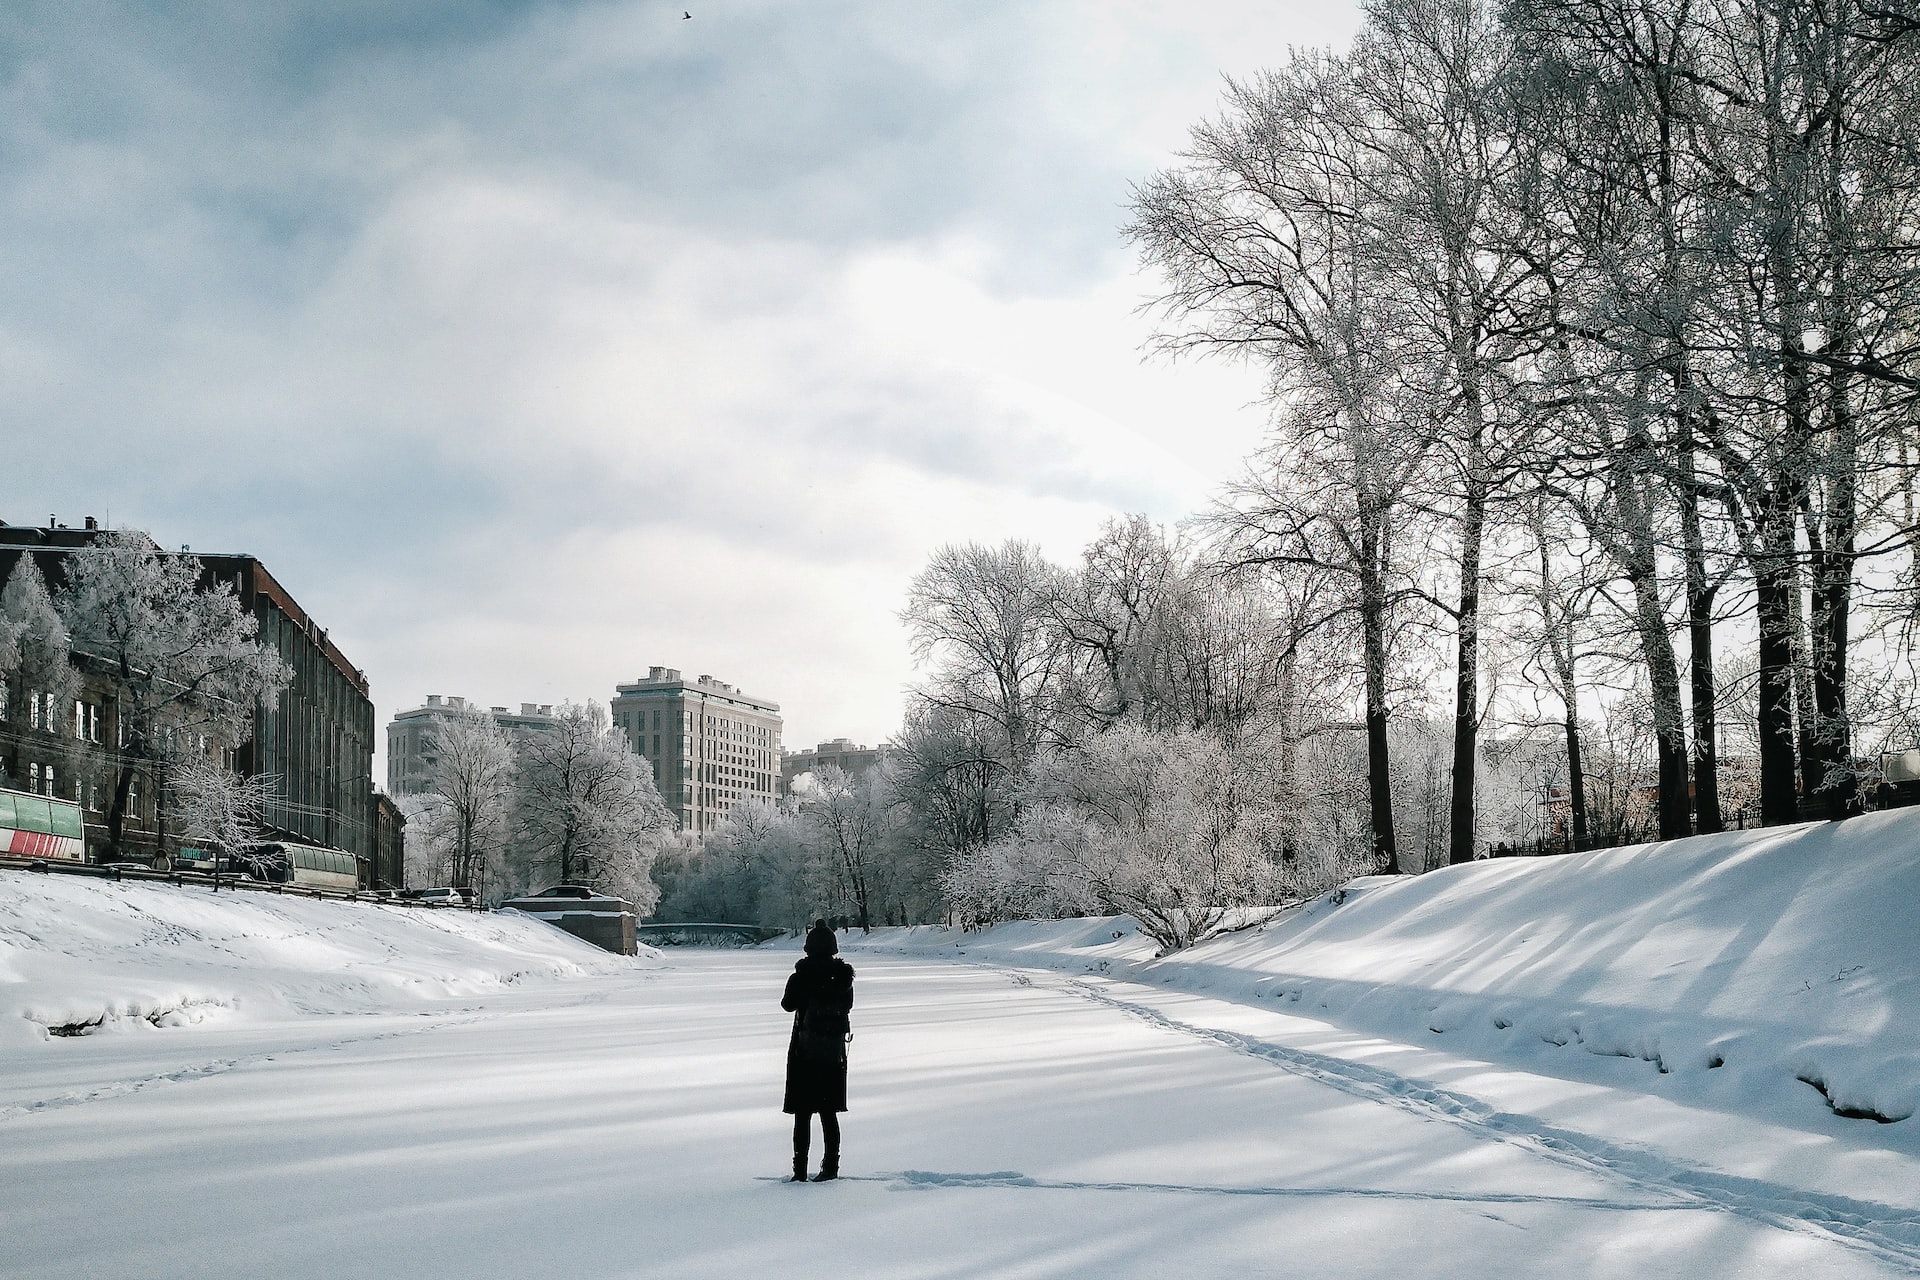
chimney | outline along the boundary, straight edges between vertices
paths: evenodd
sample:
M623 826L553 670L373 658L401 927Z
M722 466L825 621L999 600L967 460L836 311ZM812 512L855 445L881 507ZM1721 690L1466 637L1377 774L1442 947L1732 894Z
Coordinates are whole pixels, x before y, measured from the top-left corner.
M85 529L89 531L97 531L99 527L97 519L90 515L85 518Z
M428 707L439 707L442 703L442 696L437 694L429 694L426 703Z
M552 715L552 704L541 704L539 709L541 714L546 715Z
M655 665L649 668L648 680L657 682L664 679L666 670L665 666Z
M520 714L523 716L532 716L538 713L537 704L524 702L520 704Z

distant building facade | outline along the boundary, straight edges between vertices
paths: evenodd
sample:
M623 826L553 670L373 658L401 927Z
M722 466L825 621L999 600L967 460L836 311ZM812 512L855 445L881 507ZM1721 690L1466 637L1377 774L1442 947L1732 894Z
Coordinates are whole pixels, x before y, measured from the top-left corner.
M819 743L816 747L784 753L782 760L782 781L783 793L801 775L829 765L838 767L855 780L885 761L892 749L887 743L872 747L857 744L846 738L837 738L830 741Z
M521 703L517 713L504 706L481 707L462 697L444 697L435 693L420 707L397 713L386 728L387 793L395 798L421 794L431 789L431 778L436 759L436 726L474 710L483 710L511 736L546 730L555 720L552 704Z
M376 791L373 797L373 825L372 888L405 888L405 817L398 805L389 795Z
M645 678L619 685L611 707L612 723L624 731L631 747L649 763L660 795L682 831L703 838L734 805L754 800L772 801L781 793L782 727L779 704L705 675L687 681L678 670L654 665Z
M246 776L271 776L275 783L264 820L269 836L347 850L371 868L374 853L375 803L371 769L375 727L367 679L257 558L247 555L199 554L204 581L227 583L258 624L257 641L275 650L291 669L292 681L274 705L255 706L250 741L236 744L204 743L208 753L221 752L232 769ZM82 805L90 858L103 850L114 770L110 755L121 731L110 683L79 656L80 685L72 707L30 706L23 716L0 709L0 759L11 785L75 800ZM32 556L51 590L60 589L70 557L95 542L104 532L90 516L83 528L14 526L0 520L0 586L24 556ZM168 833L155 779L145 771L135 778L124 822L126 853L141 857L170 856L178 849L177 833Z

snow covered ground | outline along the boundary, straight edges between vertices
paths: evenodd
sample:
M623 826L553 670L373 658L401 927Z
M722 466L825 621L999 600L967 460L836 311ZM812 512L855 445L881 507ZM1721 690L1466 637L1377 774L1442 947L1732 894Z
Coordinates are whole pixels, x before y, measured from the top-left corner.
M0 1276L876 1276L917 1278L1203 1276L1875 1276L1920 1273L1920 1166L1912 1125L1839 1118L1809 1085L1772 1077L1805 1049L1826 1066L1877 1062L1897 1078L1870 1098L1891 1106L1915 1016L1913 820L1870 821L1611 855L1465 868L1403 884L1362 883L1344 900L1157 964L1123 921L1011 927L989 935L879 934L851 949L859 974L845 1173L837 1185L785 1184L787 1121L777 1112L787 1023L776 1002L792 951L686 952L627 963L510 917L341 915L342 905L265 899L274 921L198 914L249 910L225 894L0 876L0 1018L24 1022L208 991L229 999L202 1021L122 1015L81 1036L9 1033L0 1043ZM1603 1046L1644 1032L1654 1055L1609 1056ZM1685 1056L1718 1044L1720 1068Z
M1920 1156L1920 1121L1899 1124L1920 1109L1920 808L1859 818L1548 858L1484 861L1419 877L1362 879L1256 928L1222 937L1163 960L1128 919L1009 924L977 934L930 928L877 933L868 945L1123 978L1251 1002L1539 1073L1641 1089L1655 1096L1874 1141Z
M587 947L539 921L513 913L486 913L319 900L299 896L0 872L0 1049L71 1035L93 1036L219 1021L274 1019L296 1014L408 1011L425 999L491 992L530 979L620 972L644 963Z

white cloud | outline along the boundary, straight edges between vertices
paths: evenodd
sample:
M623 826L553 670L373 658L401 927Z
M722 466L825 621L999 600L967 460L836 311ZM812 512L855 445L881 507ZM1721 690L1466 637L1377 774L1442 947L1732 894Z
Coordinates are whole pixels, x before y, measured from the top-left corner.
M1285 43L1338 40L1353 20L1345 9L1137 3L1044 6L735 5L682 32L627 6L566 5L474 27L321 34L297 21L244 23L221 54L151 18L91 66L45 39L8 84L0 142L23 160L0 180L0 368L13 389L0 515L105 513L150 526L164 542L259 553L370 675L383 716L434 691L493 701L602 697L653 662L711 673L783 702L793 743L845 733L872 742L895 727L910 663L896 615L909 580L940 542L1025 537L1068 560L1107 516L1138 508L1169 521L1195 508L1259 440L1258 378L1247 370L1143 362L1145 294L1118 237L1128 181L1165 162L1232 74L1276 60Z

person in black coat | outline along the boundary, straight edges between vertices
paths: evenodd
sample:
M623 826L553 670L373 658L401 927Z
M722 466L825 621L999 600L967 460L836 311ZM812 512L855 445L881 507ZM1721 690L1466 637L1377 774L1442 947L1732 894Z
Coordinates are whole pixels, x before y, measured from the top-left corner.
M780 1007L795 1014L788 1052L783 1111L794 1116L794 1148L793 1181L805 1181L812 1115L818 1113L826 1152L816 1182L837 1178L841 1140L837 1113L846 1111L847 1042L850 1038L849 1012L852 1006L854 969L837 956L837 939L823 921L817 921L806 936L803 956L788 979Z

